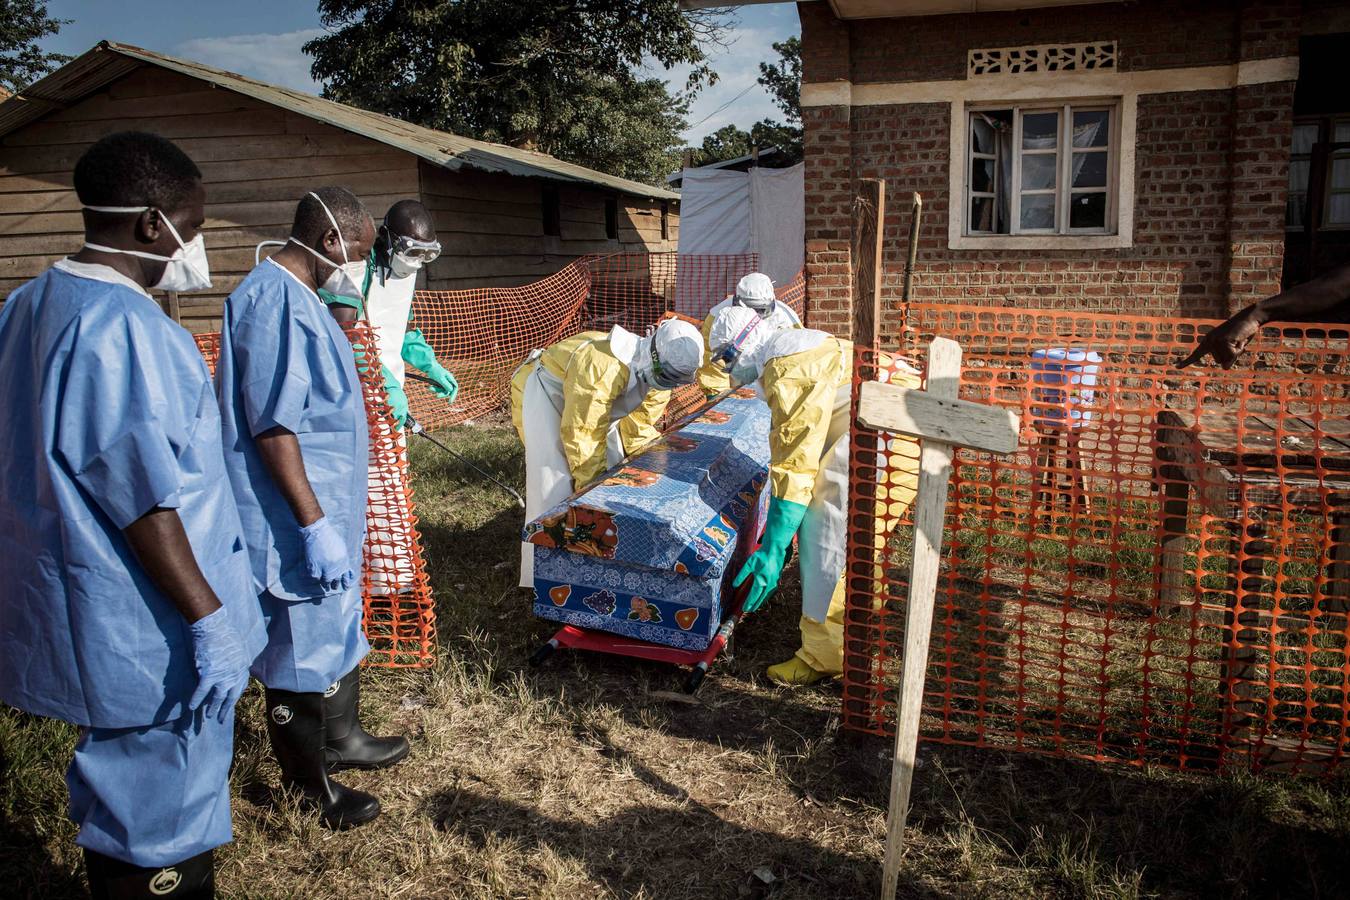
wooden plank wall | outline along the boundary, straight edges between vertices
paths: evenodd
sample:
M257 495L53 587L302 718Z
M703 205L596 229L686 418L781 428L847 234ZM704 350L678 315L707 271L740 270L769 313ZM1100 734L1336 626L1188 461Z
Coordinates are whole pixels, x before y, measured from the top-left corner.
M604 191L561 187L562 224L560 237L542 234L541 181L526 178L469 172L450 173L389 146L182 75L147 65L70 108L48 115L0 140L0 299L82 244L82 219L71 182L74 163L94 140L118 130L149 130L173 139L202 169L207 192L206 242L214 284L211 292L182 296L183 324L193 331L218 330L223 299L252 267L257 242L287 237L297 200L313 187L338 183L360 195L378 221L394 201L419 195L434 210L445 253L428 273L428 288L451 288L523 284L552 273L583 253L677 249L678 205L671 203L667 241L661 241L661 203L621 197L618 238L607 241L604 231Z
M49 115L0 140L0 298L81 245L83 223L71 182L74 163L94 140L118 130L149 130L173 139L202 168L207 195L205 236L214 284L211 292L181 296L184 325L195 332L219 329L222 300L252 267L257 242L287 237L297 201L308 189L327 184L344 184L380 213L396 200L416 194L417 170L415 158L379 143L178 74L147 65L70 108Z
M423 161L420 168L423 200L436 217L438 234L444 253L428 270L426 287L440 290L525 284L554 273L582 254L634 251L675 251L678 243L678 202L669 203L667 239L661 237L661 202L620 196L617 238L605 238L605 198L615 195L602 190L560 184L561 234L553 236L543 234L543 181L504 175L470 172L450 172Z

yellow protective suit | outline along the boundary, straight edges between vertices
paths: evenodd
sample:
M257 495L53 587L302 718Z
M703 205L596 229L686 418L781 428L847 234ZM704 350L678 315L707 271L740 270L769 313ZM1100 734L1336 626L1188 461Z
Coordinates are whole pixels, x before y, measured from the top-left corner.
M827 336L812 348L769 356L759 382L771 411L769 483L773 496L808 506L797 535L802 585L801 647L796 656L817 673L840 674L843 666L844 578L848 492L848 449L853 347L849 341ZM882 542L912 501L917 489L919 456L917 440L895 435L888 440L887 466L878 474L888 488L882 492L886 509L878 508L877 539ZM917 389L920 376L909 367L884 359L887 380ZM790 351L811 343L806 333L773 343Z
M538 355L538 364L563 383L564 403L562 421L563 445L575 487L587 484L607 469L605 448L611 421L611 409L627 389L630 373L627 365L615 358L608 345L609 333L587 330L557 342ZM671 391L654 390L647 393L641 404L617 424L624 454L629 454L660 434L656 426L670 398ZM533 362L527 362L514 373L511 383L512 422L523 444L526 439L523 418L525 383L533 371Z

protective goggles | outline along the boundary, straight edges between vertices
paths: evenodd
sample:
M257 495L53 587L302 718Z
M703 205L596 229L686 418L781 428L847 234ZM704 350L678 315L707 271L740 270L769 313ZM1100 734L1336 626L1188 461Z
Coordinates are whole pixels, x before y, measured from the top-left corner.
M432 262L440 256L443 248L438 240L422 241L407 236L397 235L390 232L390 244L392 252L406 257L411 260L419 261L425 264Z
M667 370L663 366L653 339L650 354L653 383L659 388L669 390L681 385L682 381L673 373Z

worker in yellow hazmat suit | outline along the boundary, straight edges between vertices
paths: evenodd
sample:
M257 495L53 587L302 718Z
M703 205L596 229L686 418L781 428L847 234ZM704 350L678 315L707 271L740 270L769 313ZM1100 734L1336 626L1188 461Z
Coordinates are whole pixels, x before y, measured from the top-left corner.
M733 306L718 313L708 335L713 359L735 385L755 385L770 407L770 507L761 545L747 560L732 584L750 583L745 610L756 611L777 586L793 536L798 536L802 591L801 647L791 659L768 668L769 678L784 684L809 684L843 672L844 581L848 491L848 456L853 344L820 331L805 329L774 330L751 309ZM883 471L889 506L877 524L888 529L913 499L917 487L919 450L915 439L890 438L888 464ZM901 362L888 365L889 380L907 387L919 387L919 372Z
M526 522L530 521L598 477L612 465L658 435L656 425L674 387L692 382L703 357L704 342L696 326L673 318L662 322L652 333L640 338L617 325L609 332L583 332L532 354L512 377L512 419L526 450ZM533 586L533 544L522 543L521 587Z
M703 366L699 370L696 379L705 396L711 398L729 387L729 378L725 371L711 360L710 332L717 315L726 309L734 307L746 307L756 312L772 330L797 329L802 328L801 318L787 304L777 300L773 284L767 275L755 271L740 279L733 294L712 307L702 325L702 334L705 344L705 357Z

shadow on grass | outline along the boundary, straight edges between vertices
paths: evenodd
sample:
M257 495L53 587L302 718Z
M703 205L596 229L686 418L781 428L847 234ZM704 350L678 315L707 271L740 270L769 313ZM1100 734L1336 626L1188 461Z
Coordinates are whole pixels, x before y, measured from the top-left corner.
M923 766L916 775L910 825L928 832L963 819L988 840L1005 848L1029 867L1040 867L1071 896L1350 897L1350 870L1344 865L1346 841L1350 836L1350 803L1343 791L1329 791L1325 784L1311 781L1180 775L1175 773L983 750L922 745ZM869 799L884 806L884 779L871 783Z
M74 828L65 817L66 792L63 774L70 761L76 735L74 726L0 706L0 884L5 897L75 898L88 896L78 873L78 857L63 860L52 851L64 841L53 841L54 833L73 835Z
M559 856L581 863L595 882L605 885L614 896L631 896L641 888L645 897L855 897L876 895L880 876L874 860L822 848L810 835L788 836L779 831L747 828L728 821L642 764L634 755L612 747L608 752L653 790L679 803L679 807L635 805L596 823L545 815L533 808L478 789L450 789L430 797L424 809L439 830L458 832L482 850L502 839L526 846L546 846ZM947 895L925 889L905 891L906 897L933 898ZM768 869L775 881L766 885L753 874L756 869Z

